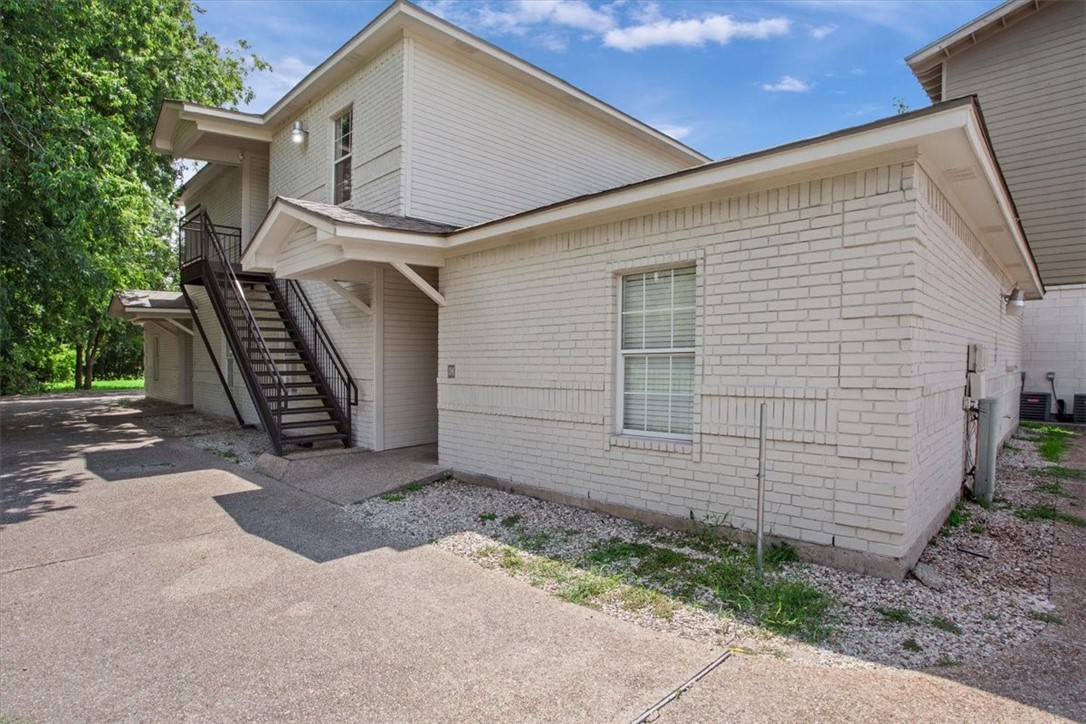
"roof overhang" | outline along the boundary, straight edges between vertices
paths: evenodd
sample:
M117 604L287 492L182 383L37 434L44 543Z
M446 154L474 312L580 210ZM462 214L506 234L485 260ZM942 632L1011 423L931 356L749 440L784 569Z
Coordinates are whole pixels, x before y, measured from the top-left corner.
M814 178L876 159L914 157L953 199L987 248L1031 299L1042 296L1044 288L995 157L975 98L964 98L877 122L582 197L448 233L426 233L387 230L336 222L277 199L241 259L245 269L300 276L350 260L443 266L445 257L483 247L502 245L537 236L608 222L705 199ZM303 239L311 253L283 255L287 243Z
M267 155L273 133L266 127L261 116L216 108L175 100L166 100L162 104L152 138L152 149L179 158L185 158L221 164L238 165L245 152Z
M304 78L263 114L248 114L171 100L163 103L152 141L155 150L175 157L236 164L238 152L247 150L247 144L262 144L265 151L274 133L293 120L314 102L345 81L362 66L400 38L410 35L469 56L476 62L520 85L579 110L687 165L703 164L710 158L545 71L489 43L410 3L400 0L394 3Z
M176 335L182 333L191 335L192 331L189 325L192 315L187 306L178 306L182 299L181 292L171 294L134 290L115 294L108 309L108 315L140 325L152 323Z
M242 255L241 262L245 271L272 272L283 277L352 279L349 275L335 275L335 268L352 266L354 262L415 264L425 266L444 267L446 235L439 233L425 233L383 228L331 218L300 207L282 198L277 197ZM304 245L304 253L296 254L290 245L299 242Z
M1056 0L1008 0L992 10L906 57L906 62L933 102L942 101L945 92L943 66L946 59L999 33L1009 26L1032 15Z

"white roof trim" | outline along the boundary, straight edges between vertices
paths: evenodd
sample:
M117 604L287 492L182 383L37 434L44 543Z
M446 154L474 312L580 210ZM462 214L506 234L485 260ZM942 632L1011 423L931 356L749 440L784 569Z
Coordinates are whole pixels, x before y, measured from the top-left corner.
M320 83L365 55L366 51L380 49L380 45L400 36L406 31L418 31L442 36L466 47L469 52L483 56L524 82L543 87L580 105L594 117L614 124L669 153L685 157L692 165L708 162L712 159L549 73L507 52L404 0L398 0L317 67L261 115L247 114L178 101L166 101L163 105L151 144L158 152L172 152L172 134L179 121L193 121L201 132L229 135L251 141L270 142L274 131L298 115L302 107L327 92Z
M739 158L692 169L530 211L445 234L410 232L337 222L277 200L241 259L245 269L271 271L287 234L299 221L317 229L316 245L325 251L324 263L333 258L443 266L447 253L462 253L477 245L506 243L566 227L582 226L668 204L673 204L730 187L802 173L816 173L837 164L920 148L927 143L949 143L974 157L981 168L990 197L979 200L1000 213L1012 240L1015 258L1004 258L1006 266L1027 271L1026 275L1016 271L1017 281L1030 285L1035 296L1043 295L1044 287L987 140L974 100L965 99L919 111L900 119L892 118L860 129L848 130Z
M951 32L905 58L906 62L911 66L918 66L937 56L942 57L948 48L1003 20L1007 16L1022 7L1029 6L1040 7L1040 3L1036 0L1008 0L985 14Z

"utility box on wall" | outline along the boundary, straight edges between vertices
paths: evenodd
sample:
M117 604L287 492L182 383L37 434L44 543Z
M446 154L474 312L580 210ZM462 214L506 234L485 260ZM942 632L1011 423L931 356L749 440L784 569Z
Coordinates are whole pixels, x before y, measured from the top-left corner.
M968 348L967 367L967 372L982 372L986 371L988 364L988 355L987 348L981 344L970 344Z

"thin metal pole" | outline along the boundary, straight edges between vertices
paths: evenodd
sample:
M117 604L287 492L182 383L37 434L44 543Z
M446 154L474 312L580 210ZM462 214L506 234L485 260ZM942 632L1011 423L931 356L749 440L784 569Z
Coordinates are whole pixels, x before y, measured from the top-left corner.
M756 571L760 577L763 569L763 539L764 517L765 481L766 455L766 431L767 427L766 412L766 403L762 402L760 406L760 419L759 442L757 505L756 522Z

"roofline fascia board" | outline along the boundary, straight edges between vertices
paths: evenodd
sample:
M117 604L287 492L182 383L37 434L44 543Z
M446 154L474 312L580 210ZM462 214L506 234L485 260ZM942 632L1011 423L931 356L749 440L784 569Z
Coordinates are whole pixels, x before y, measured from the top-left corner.
M270 132L290 119L279 118L287 108L327 73L351 56L356 50L400 18L408 19L423 26L431 31L443 34L535 80L576 99L596 111L644 135L648 135L663 146L698 163L710 162L711 158L538 67L410 3L400 0L391 5L357 34L314 69L262 115L262 121ZM400 32L410 30L405 26L393 29Z
M1032 6L1039 8L1039 0L1007 0L1007 1L979 17L954 30L906 57L905 62L915 71L940 62L947 57L946 52L959 42L985 29L994 23L1000 21L1006 16L1023 7Z
M963 104L906 121L882 125L836 138L814 139L778 149L772 149L712 165L642 182L623 189L605 192L586 199L565 202L537 212L533 211L464 229L449 235L449 248L455 248L509 234L523 233L537 227L559 222L572 217L612 211L624 206L635 206L650 201L656 202L709 187L750 180L782 172L794 171L830 158L882 150L888 147L905 146L917 142L926 135L962 127Z
M1010 194L1003 175L991 149L991 145L985 134L982 116L971 108L971 117L975 121L966 127L965 134L972 151L978 160L990 187L995 195L1006 224L1029 273L1032 281L1041 297L1045 295L1045 287L1039 272L1036 261L1024 233L1013 199Z

